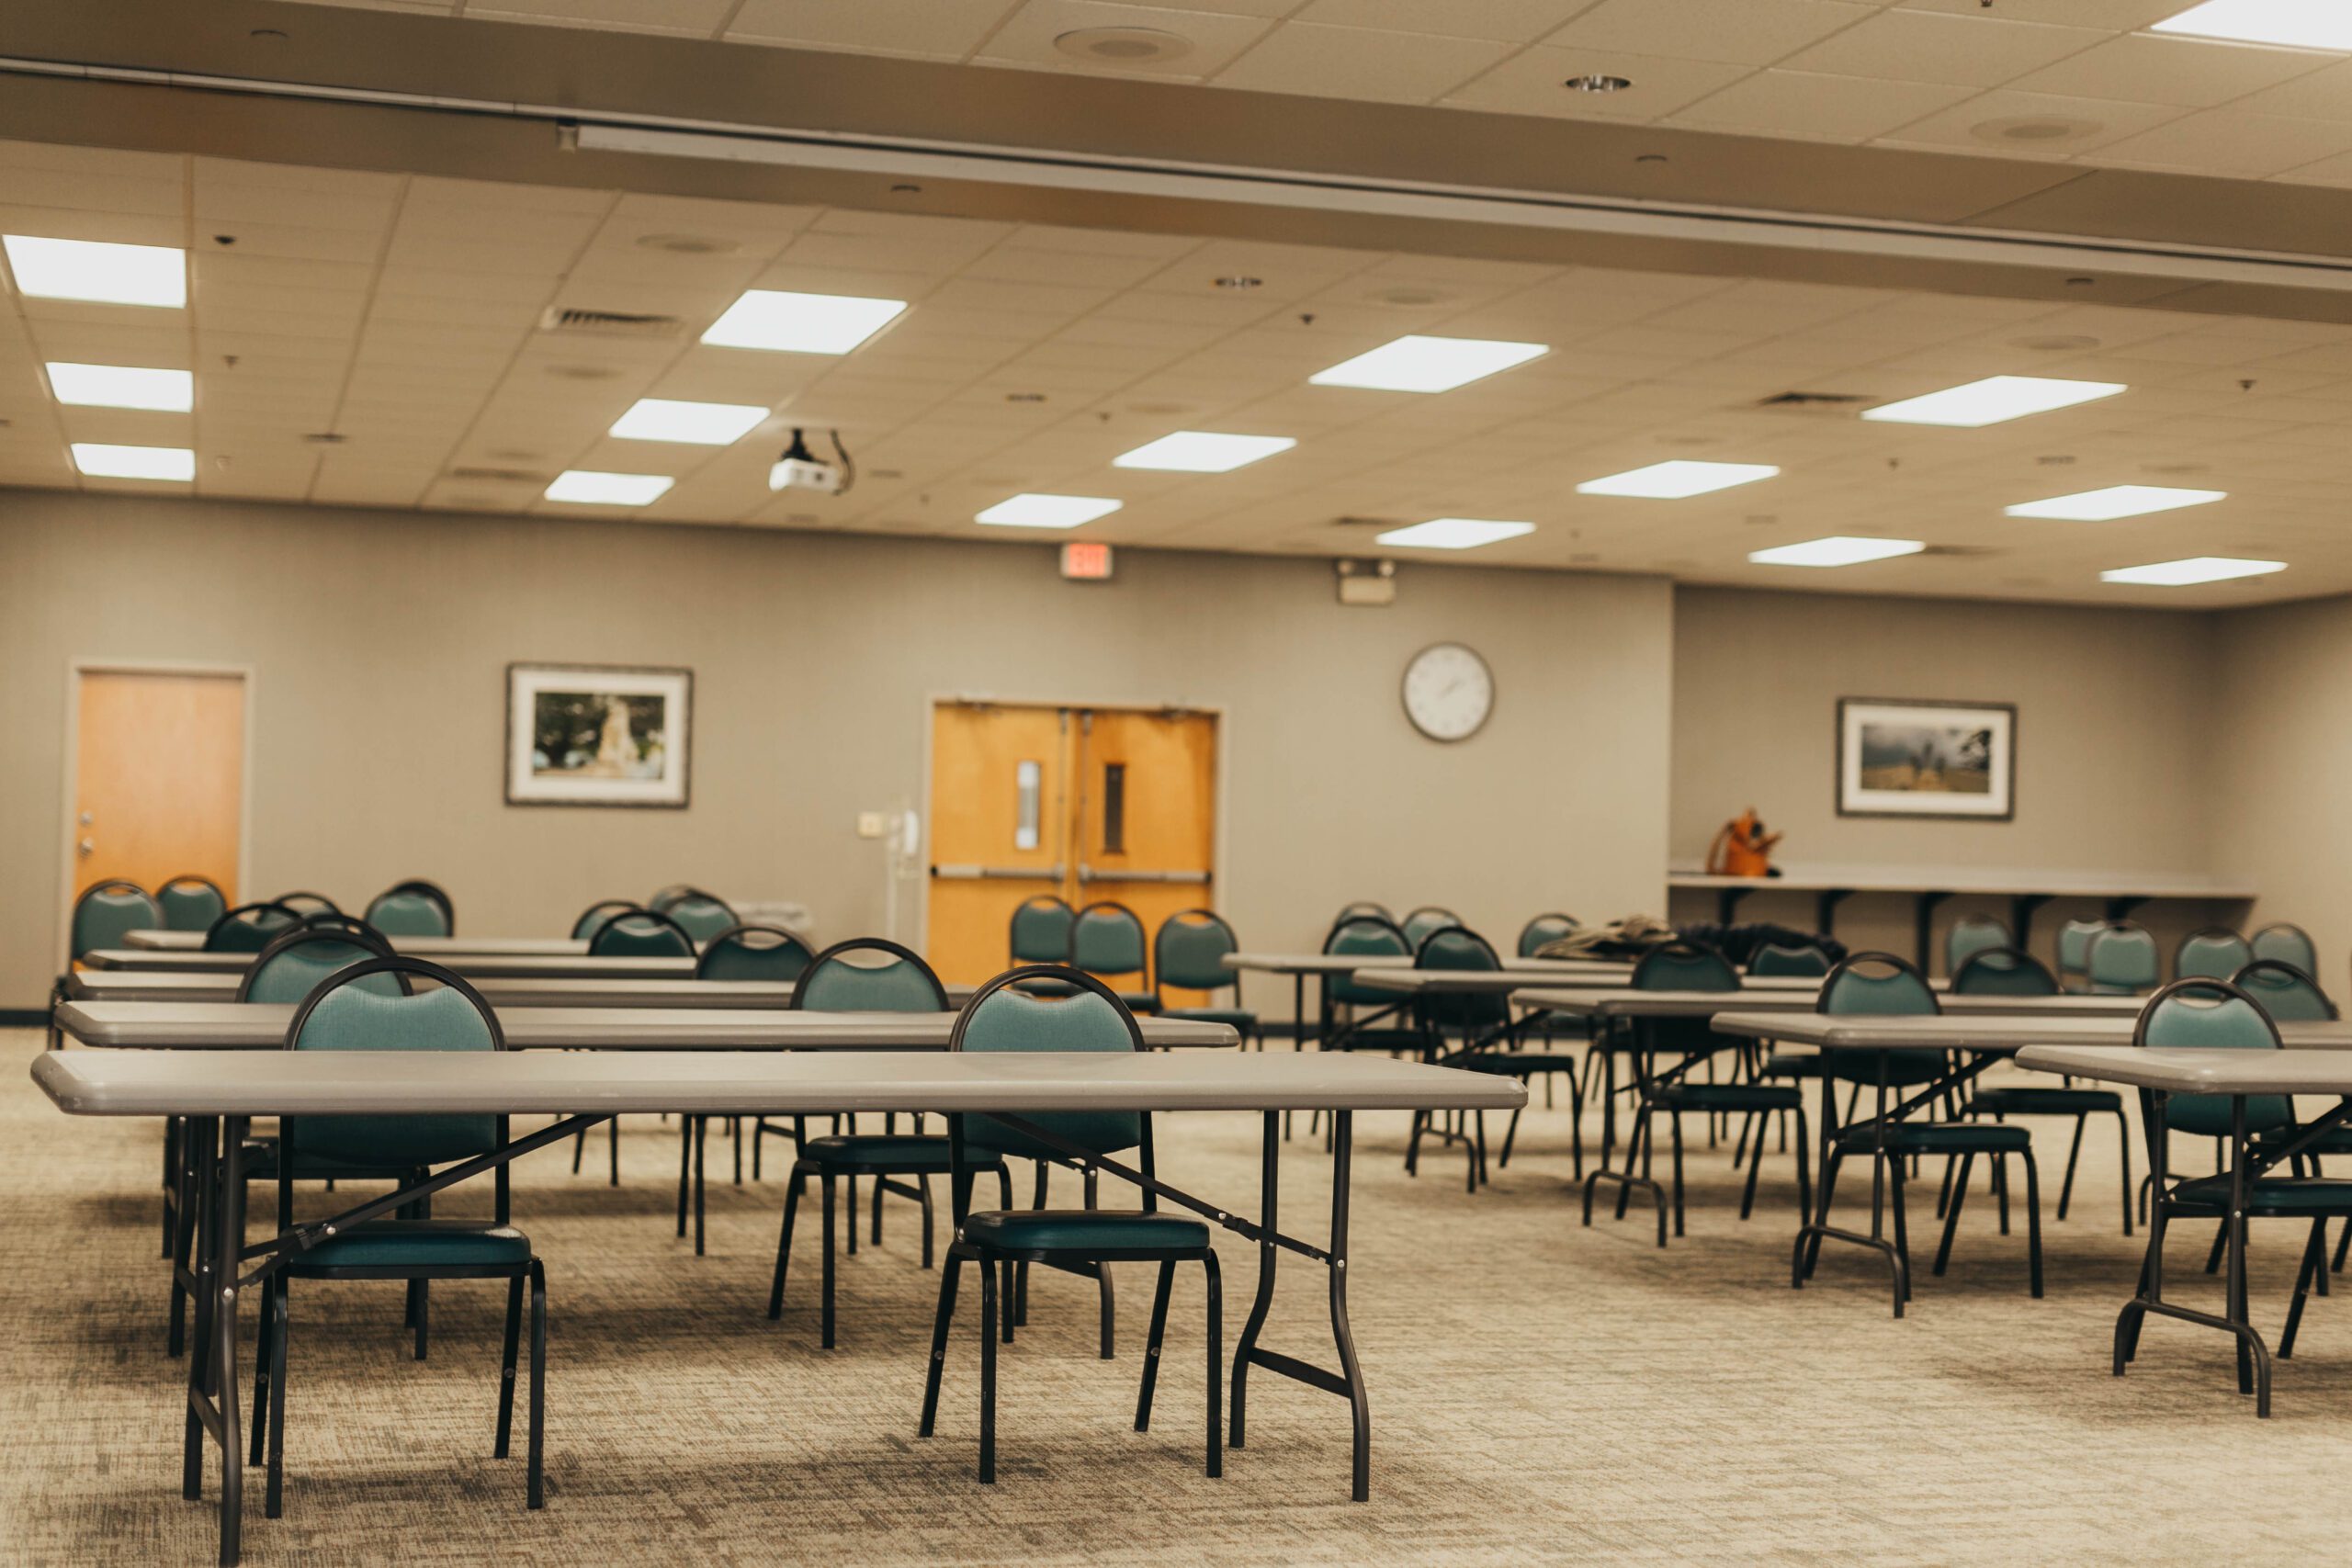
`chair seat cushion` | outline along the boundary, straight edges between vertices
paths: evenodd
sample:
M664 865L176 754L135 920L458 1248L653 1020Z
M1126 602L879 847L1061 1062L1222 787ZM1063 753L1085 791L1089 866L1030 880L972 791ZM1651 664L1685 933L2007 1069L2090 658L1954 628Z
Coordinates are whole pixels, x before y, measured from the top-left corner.
M2030 1134L2025 1128L1995 1123L1967 1122L1896 1123L1887 1128L1886 1145L1893 1150L1932 1153L2014 1152L2030 1149ZM1872 1135L1867 1127L1841 1131L1840 1145L1849 1152L1867 1150L1872 1145Z
M828 1136L807 1140L799 1157L810 1164L891 1174L946 1173L950 1167L950 1141L944 1134L879 1134ZM991 1156L967 1157L967 1164L993 1165L998 1162Z
M527 1235L510 1226L492 1227L464 1221L377 1221L364 1224L323 1241L296 1258L288 1267L297 1273L314 1269L354 1267L427 1267L526 1264L533 1253Z
M2069 1115L2121 1111L2120 1094L2107 1089L2027 1087L1989 1089L1977 1092L1969 1102L1971 1111L1985 1114L2053 1114Z
M1247 1010L1209 1007L1165 1009L1161 1010L1160 1017L1174 1020L1198 1021L1227 1025L1245 1034L1255 1032L1257 1028L1257 1014Z
M1816 1055L1799 1055L1776 1053L1767 1058L1760 1070L1763 1077L1790 1078L1818 1077L1821 1071L1822 1058Z
M405 1180L415 1172L413 1168L372 1166L338 1160L314 1153L298 1152L295 1156L291 1177L298 1180L345 1179L350 1180ZM244 1147L243 1170L248 1181L274 1181L278 1178L282 1144L275 1138L251 1140Z
M2267 1178L2254 1183L2248 1193L2247 1213L2257 1214L2352 1213L2352 1180L2323 1179ZM2226 1209L2230 1193L2230 1176L2220 1174L2182 1183L2174 1190L2173 1199L2177 1202L2220 1211Z
M1738 1112L1801 1110L1804 1091L1794 1086L1684 1083L1658 1087L1651 1098L1661 1109Z
M1182 1215L1125 1211L1040 1210L973 1213L960 1227L959 1237L976 1245L1017 1251L1078 1251L1197 1250L1208 1247L1209 1230L1205 1222Z

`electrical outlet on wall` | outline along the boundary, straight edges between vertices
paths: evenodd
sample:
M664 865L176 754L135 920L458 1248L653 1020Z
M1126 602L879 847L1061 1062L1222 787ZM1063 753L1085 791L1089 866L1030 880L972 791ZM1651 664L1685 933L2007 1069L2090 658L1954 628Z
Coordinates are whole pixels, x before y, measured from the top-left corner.
M863 839L879 839L885 836L888 829L888 815L881 812L869 811L859 813L856 819L856 835Z

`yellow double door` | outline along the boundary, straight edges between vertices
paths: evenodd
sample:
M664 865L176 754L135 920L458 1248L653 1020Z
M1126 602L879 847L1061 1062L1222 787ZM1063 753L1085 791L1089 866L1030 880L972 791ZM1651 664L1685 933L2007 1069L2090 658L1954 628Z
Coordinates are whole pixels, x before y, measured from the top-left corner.
M926 954L944 979L978 983L1009 966L1009 928L1015 908L1033 897L1057 895L1075 907L1113 900L1134 910L1150 935L1173 912L1215 906L1216 720L1211 714L1178 709L1129 709L944 702L933 708ZM1198 993L1170 994L1170 1003L1190 1003Z

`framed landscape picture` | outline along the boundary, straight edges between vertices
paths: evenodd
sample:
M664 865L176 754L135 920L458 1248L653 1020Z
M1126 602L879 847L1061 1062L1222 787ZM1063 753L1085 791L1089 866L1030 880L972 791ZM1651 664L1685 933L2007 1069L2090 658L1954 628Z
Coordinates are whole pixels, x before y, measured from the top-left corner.
M2011 820L2014 817L2016 711L2015 705L1841 698L1838 705L1837 810L1840 816L1878 816Z
M510 805L605 806L684 808L689 802L692 677L690 670L517 663L507 668L506 799Z

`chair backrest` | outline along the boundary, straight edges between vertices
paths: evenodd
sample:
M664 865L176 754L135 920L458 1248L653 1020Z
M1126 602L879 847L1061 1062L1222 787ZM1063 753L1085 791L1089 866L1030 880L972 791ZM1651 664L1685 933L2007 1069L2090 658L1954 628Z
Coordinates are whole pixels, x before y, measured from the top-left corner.
M1013 964L1039 962L1057 964L1065 961L1069 952L1071 925L1076 915L1069 902L1055 895L1038 895L1023 901L1012 914L1009 931L1009 950Z
M398 884L375 897L367 907L366 918L369 924L388 935L445 937L454 934L453 908L446 893L430 882L413 880Z
M175 931L203 931L228 908L227 897L217 884L199 874L185 874L174 876L157 889L155 896L164 920L164 929Z
M1678 940L1652 948L1635 964L1628 983L1632 988L1644 990L1733 991L1740 988L1739 974L1720 952L1700 943Z
M163 929L164 913L156 899L134 883L119 878L99 882L84 891L75 901L70 923L70 955L76 959L93 950L121 946L124 935L130 931Z
M320 911L302 917L290 930L294 931L317 931L354 936L388 943L387 934L361 918L339 912Z
M2062 979L2085 975L2088 944L2092 938L2106 928L2107 922L2100 920L2068 919L2059 929L2057 940L2058 973Z
M506 1048L495 1014L473 986L442 966L409 956L372 957L328 976L299 1006L285 1039L286 1049L382 1052L498 1051ZM281 1140L290 1152L378 1167L424 1167L464 1159L495 1150L504 1140L504 1118L488 1115L401 1115L394 1116L311 1116L281 1119ZM404 995L380 996L366 985L379 975L424 977L436 983L436 989Z
M1321 950L1324 953L1364 957L1410 957L1414 946L1401 928L1383 916L1366 915L1342 917L1327 935ZM1356 984L1345 973L1329 976L1324 992L1332 1003L1358 1006L1395 1007L1399 999L1396 993L1377 990Z
M1519 957L1532 956L1544 945L1561 939L1580 929L1580 922L1573 916L1556 911L1538 915L1527 922L1519 934L1516 950Z
M1804 976L1826 976L1832 966L1827 955L1819 948L1812 946L1786 946L1766 942L1749 956L1747 974L1753 977Z
M600 925L589 939L590 956L693 957L696 951L691 935L667 916L647 908L639 908L618 912Z
M318 912L337 912L340 907L325 895L310 891L298 890L277 895L271 901L292 910L299 915Z
M715 896L696 890L675 901L662 911L698 942L707 942L741 923L734 909Z
M1399 923L1410 945L1417 951L1421 941L1433 931L1445 927L1458 927L1464 924L1460 917L1448 909L1433 906L1424 906L1408 912Z
M727 927L709 937L696 964L697 979L797 981L810 965L815 954L802 939L782 927L761 924L739 924Z
M1069 967L1043 964L1016 967L981 986L960 1011L950 1033L951 1052L1090 1053L1140 1053L1145 1046L1136 1020L1115 993L1090 974ZM1145 1173L1150 1174L1149 1117L1131 1111L1038 1113L1023 1117L1055 1135L1095 1154L1111 1155L1141 1145ZM989 1116L949 1116L956 1167L962 1168L967 1149L981 1154L1065 1160L1068 1156ZM1018 987L1023 980L1046 980L1067 994L1038 997ZM1155 1206L1147 1189L1145 1208Z
M275 936L300 923L299 912L275 901L249 903L225 911L206 931L202 949L209 952L260 953Z
M695 893L696 889L692 885L675 884L665 887L656 892L641 907L665 913L678 901Z
M326 979L345 968L372 958L391 956L391 951L379 936L297 926L277 935L242 975L235 998L239 1002L293 1004L303 1000ZM359 986L379 995L407 995L407 976L396 971L369 976Z
M2254 960L2255 954L2249 942L2236 931L2214 926L2193 931L2183 938L2176 951L2174 964L2175 978L2202 977L2229 978Z
M2085 972L2093 991L2104 994L2140 994L2155 988L2161 981L2159 949L2154 936L2142 927L2128 921L2109 923L2090 938L2085 953Z
M1939 999L1925 976L1907 960L1883 952L1862 952L1844 958L1824 981L1815 1010L1825 1014L1930 1016L1941 1014ZM1891 1085L1913 1085L1931 1081L1946 1070L1947 1053L1933 1049L1904 1049L1883 1052L1833 1052L1826 1054L1826 1070L1842 1080L1878 1082L1883 1056L1885 1081Z
M1366 900L1358 900L1344 907L1335 918L1335 923L1360 915L1371 915L1394 922L1396 916L1387 907L1375 901Z
M2193 976L2174 981L2150 997L2139 1014L2132 1039L2133 1046L2172 1049L2277 1049L2282 1047L2274 1019L2257 995L2222 978ZM2232 1096L2175 1093L2165 1098L2167 1128L2206 1136L2228 1137L2232 1131ZM2292 1123L2292 1103L2283 1096L2249 1096L2245 1116L2248 1131L2267 1131Z
M1946 942L1946 973L1955 976L1971 956L1981 951L2015 948L2014 939L2007 926L1996 918L1985 914L1972 912L1960 917L1948 931Z
M888 939L866 937L841 941L813 957L798 976L789 1006L790 1010L834 1011L950 1011L947 991L926 962L910 950ZM849 954L880 953L887 961L877 964L854 963Z
M2266 925L2253 934L2249 945L2256 959L2276 959L2294 966L2308 975L2316 975L2318 967L2318 956L2315 942L2303 929L2292 923L2281 921Z
M605 899L592 905L577 918L571 931L573 940L590 940L607 922L617 916L640 908L624 899Z
M2018 949L2004 947L1982 949L1969 955L1952 976L1951 988L1954 995L2050 996L2059 994L2062 988L2055 976L2036 958Z
M2257 1001L2275 1022L2336 1021L2340 1013L2334 1002L2310 974L2282 960L2257 958L2248 963L2230 977L2231 983Z
M1091 974L1117 976L1132 974L1145 976L1142 984L1148 986L1146 931L1139 918L1126 906L1110 900L1091 904L1078 911L1071 923L1067 961L1070 966Z
M1423 970L1454 970L1493 973L1503 967L1493 945L1477 933L1459 925L1440 928L1427 935L1416 948L1414 967ZM1421 996L1419 1012L1425 1023L1435 1028L1470 1031L1493 1028L1509 1021L1510 999L1506 993L1433 993Z
M1168 916L1154 935L1152 966L1158 986L1205 991L1213 991L1238 984L1238 973L1224 967L1222 957L1238 950L1238 940L1230 924L1212 910L1195 908Z

